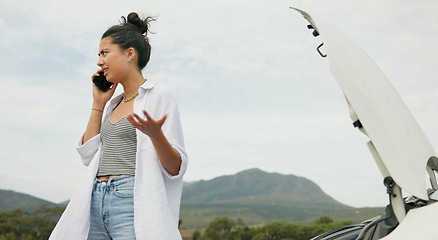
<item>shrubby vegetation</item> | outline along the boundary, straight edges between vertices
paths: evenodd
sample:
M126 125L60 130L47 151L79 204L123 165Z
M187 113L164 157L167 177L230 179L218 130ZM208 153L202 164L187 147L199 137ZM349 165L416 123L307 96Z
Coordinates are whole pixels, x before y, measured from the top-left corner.
M342 222L334 223L330 217L326 216L322 216L316 220L314 224L296 224L285 222L274 222L266 225L256 226L248 226L239 218L235 220L228 217L218 217L211 221L206 229L202 231L196 230L191 237L192 240L307 240L321 233L346 225L351 224L351 222ZM0 212L0 240L46 240L49 236L59 218L64 210L64 207L49 207L43 206L35 211L29 212L22 210L16 210L8 212ZM179 224L183 224L182 219Z
M345 225L351 224L351 222L342 222L334 223L330 217L326 216L322 216L313 224L295 224L284 222L274 222L264 226L246 226L241 219L233 220L227 217L218 217L213 220L203 234L198 230L194 232L192 236L192 240L270 240L308 240L320 234Z
M0 240L47 240L57 221L62 213L64 209L63 207L50 207L42 206L34 212L29 212L22 210L16 210L8 212L0 212Z

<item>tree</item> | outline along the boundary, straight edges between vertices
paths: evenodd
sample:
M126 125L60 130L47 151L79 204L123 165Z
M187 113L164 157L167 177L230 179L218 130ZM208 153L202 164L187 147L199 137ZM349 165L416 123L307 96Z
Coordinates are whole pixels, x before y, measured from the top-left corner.
M319 216L321 217L319 218L314 222L317 224L329 224L333 223L333 219L328 216L324 215L323 216Z
M235 222L227 217L217 217L211 222L205 232L204 239L209 240L215 240L217 239L226 240L230 239L231 235L231 231L234 227L235 226Z
M254 238L254 240L272 240L295 239L294 237L297 233L297 226L293 224L284 222L274 222L261 228L259 232Z
M201 240L201 232L198 230L197 230L193 232L192 236L192 240Z

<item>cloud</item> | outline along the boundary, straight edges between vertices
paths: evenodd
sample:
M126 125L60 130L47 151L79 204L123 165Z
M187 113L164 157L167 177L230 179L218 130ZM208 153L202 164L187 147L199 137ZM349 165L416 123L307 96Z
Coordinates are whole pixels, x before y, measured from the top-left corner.
M96 69L97 49L102 32L132 10L159 17L150 28L156 33L149 35L153 49L151 62L143 72L146 78L157 81L170 87L177 97L181 112L190 164L186 177L187 181L206 179L255 167L268 171L304 176L319 184L323 190L341 202L355 206L373 206L386 204L386 196L381 183L380 174L365 145L367 138L352 127L344 97L329 71L326 60L321 58L316 51L321 39L314 38L306 27L307 22L288 6L296 6L312 12L334 25L359 44L378 64L400 93L435 146L438 142L435 124L437 120L435 99L437 95L435 54L437 50L436 12L438 3L427 1L373 1L362 2L342 0L277 1L273 2L259 1L134 1L126 2L108 0L104 3L79 0L73 4L63 1L22 2L3 0L0 12L0 31L4 34L0 40L0 102L0 110L5 114L0 121L2 152L0 158L3 164L0 175L8 176L10 187L17 178L17 189L57 202L68 199L84 171L74 147L75 142L85 127L92 102L90 76ZM31 183L37 184L42 188L33 188Z

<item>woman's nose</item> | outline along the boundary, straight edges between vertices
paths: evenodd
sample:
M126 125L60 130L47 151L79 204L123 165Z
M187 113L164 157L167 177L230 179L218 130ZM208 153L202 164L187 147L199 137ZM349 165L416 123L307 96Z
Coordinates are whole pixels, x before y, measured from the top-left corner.
M99 57L97 63L97 64L99 67L103 66L104 62L102 58L103 57Z

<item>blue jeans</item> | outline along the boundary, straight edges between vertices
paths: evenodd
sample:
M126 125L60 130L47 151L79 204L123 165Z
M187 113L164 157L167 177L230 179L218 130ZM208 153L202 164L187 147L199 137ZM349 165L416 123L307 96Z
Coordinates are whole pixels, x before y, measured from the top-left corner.
M135 240L134 221L133 192L134 182L134 176L123 175L109 180L96 180L93 188L90 212L90 229L88 237L88 240Z

